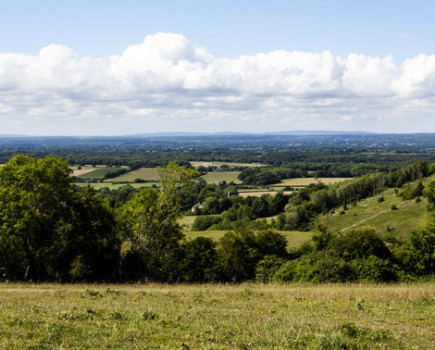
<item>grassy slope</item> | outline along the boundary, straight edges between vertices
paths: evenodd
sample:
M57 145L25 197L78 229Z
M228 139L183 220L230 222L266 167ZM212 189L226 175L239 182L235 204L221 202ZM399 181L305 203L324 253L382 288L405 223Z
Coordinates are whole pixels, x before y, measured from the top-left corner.
M396 195L393 189L388 189L383 195L386 201L378 202L380 195L363 200L354 207L349 205L345 214L340 214L341 209L336 210L336 213L329 216L323 216L319 218L318 222L333 230L339 231L366 226L370 226L375 227L381 234L386 234L390 231L398 234L399 237L406 238L412 230L421 227L429 218L431 214L426 209L427 201L424 197L418 204L415 200L408 201L404 201ZM391 210L393 204L397 206L398 210Z
M435 349L434 327L435 283L420 284L386 285L265 285L257 284L223 285L62 285L0 284L0 348L16 349L33 348L128 349L138 348L163 349L338 349Z

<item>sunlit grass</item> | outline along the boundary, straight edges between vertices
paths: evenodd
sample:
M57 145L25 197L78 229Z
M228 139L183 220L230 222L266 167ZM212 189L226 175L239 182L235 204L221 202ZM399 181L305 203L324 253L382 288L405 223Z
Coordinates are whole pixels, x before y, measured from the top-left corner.
M95 349L129 349L133 348L170 349L335 349L341 348L358 349L433 349L435 345L433 334L435 323L435 284L365 285L340 284L336 285L266 285L245 283L241 285L63 285L0 284L0 347L5 349L68 348Z

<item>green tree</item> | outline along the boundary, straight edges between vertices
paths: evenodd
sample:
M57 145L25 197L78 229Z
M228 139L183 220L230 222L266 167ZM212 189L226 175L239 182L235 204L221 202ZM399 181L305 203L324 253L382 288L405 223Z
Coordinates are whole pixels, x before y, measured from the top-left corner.
M67 281L72 279L99 278L103 270L113 271L117 262L116 251L117 247L113 216L101 203L90 188L80 189L72 184L71 171L67 163L58 158L52 157L37 159L18 154L0 169L0 268L6 278L21 280L54 280Z
M178 265L181 252L179 242L184 236L181 229L176 220L181 215L181 207L176 195L179 190L192 179L198 176L197 171L180 166L170 162L167 166L160 168L160 175L159 188L145 188L140 191L125 205L122 215L123 227L128 233L121 249L123 272L126 278L148 278L154 280L163 280L168 281L175 280L179 274Z

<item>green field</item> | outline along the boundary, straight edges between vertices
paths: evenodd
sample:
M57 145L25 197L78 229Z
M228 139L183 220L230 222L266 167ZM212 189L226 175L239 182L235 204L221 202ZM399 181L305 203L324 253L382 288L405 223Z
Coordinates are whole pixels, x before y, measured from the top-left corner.
M237 285L159 285L155 284L113 285L0 284L0 348L5 349L363 349L434 349L435 309L435 284L364 285L350 284L306 285L246 284Z
M279 183L274 184L270 185L271 188L275 188L278 189L284 187L305 187L311 184L317 184L321 182L322 183L326 185L328 185L348 180L350 180L353 178L294 178L292 179L284 179Z
M287 248L289 249L298 247L303 243L307 241L311 238L312 232L294 231L280 231L274 230L280 233L286 237L288 244ZM210 238L217 242L221 238L223 237L228 230L207 230L205 231L184 231L186 238L191 239L198 237L205 237Z
M356 206L349 205L344 215L340 213L343 208L339 209L332 215L320 217L318 222L335 231L343 231L364 226L371 226L375 228L383 234L396 234L400 237L404 238L408 237L412 229L417 229L421 227L427 222L432 214L426 210L427 200L423 197L419 203L414 200L408 201L404 201L396 195L392 188L384 192L383 196L385 200L382 202L377 201L382 195L375 196L358 202ZM391 210L392 205L396 205L399 210Z
M228 183L233 182L240 185L241 181L236 177L242 172L238 171L217 171L213 172L210 172L205 175L201 177L209 184L216 184L225 181Z
M76 183L76 185L81 186L91 185L94 189L98 190L102 188L109 188L110 190L117 189L123 186L127 185L126 183L116 183L103 182L99 182L95 183ZM137 188L148 187L153 185L157 185L157 183L147 182L145 183L128 183L128 185L132 186L132 187Z
M97 181L102 179L108 174L119 170L122 169L118 167L114 168L110 167L112 168L98 168L93 171L87 172L81 175L80 175L76 177L84 180Z
M191 231L191 227L196 217L197 216L184 216L177 221L183 227L183 231L187 239L193 239L201 236L204 237L210 238L217 242L221 238L223 237L228 230L217 230L195 231ZM294 248L299 247L303 243L311 238L312 232L294 231L277 231L286 237L288 244L288 248Z
M139 168L141 169L134 170L121 175L120 176L113 179L107 179L106 181L114 183L119 182L133 182L137 179L144 180L142 181L157 182L159 179L159 169L157 168Z

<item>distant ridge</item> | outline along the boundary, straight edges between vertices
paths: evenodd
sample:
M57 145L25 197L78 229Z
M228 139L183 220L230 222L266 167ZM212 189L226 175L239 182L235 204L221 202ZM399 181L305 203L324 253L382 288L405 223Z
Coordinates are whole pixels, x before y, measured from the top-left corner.
M289 131L267 132L233 132L229 131L225 132L179 132L157 132L117 135L106 135L102 136L90 135L37 135L11 134L0 134L0 138L24 138L43 139L66 138L83 139L94 138L98 139L105 138L130 138L177 137L196 137L231 136L237 137L238 136L305 136L352 135L376 135L387 134L385 133L379 133L363 131L347 131L325 130L287 130Z
M293 135L297 136L299 135L303 136L320 135L369 135L378 134L373 132L361 131L351 131L309 130L288 130L290 131L270 132L260 132L262 133L254 132L216 132L212 133L200 132L169 132L147 133L124 135L126 137L149 137L182 136L243 136L252 135L258 136L277 135Z

